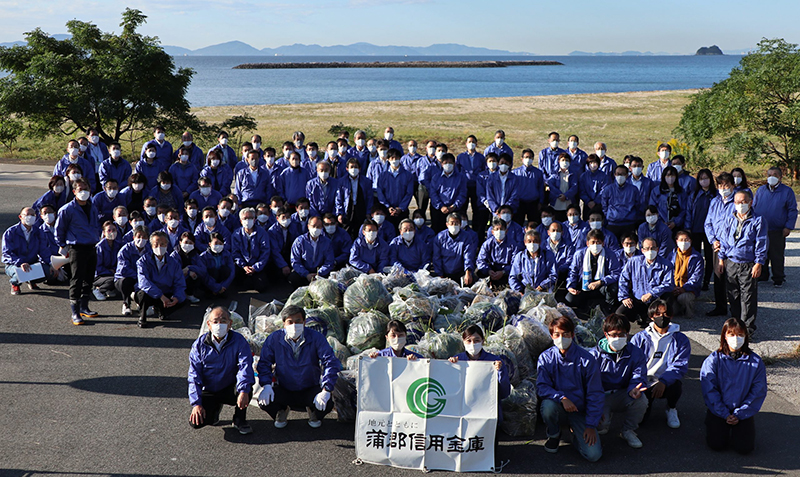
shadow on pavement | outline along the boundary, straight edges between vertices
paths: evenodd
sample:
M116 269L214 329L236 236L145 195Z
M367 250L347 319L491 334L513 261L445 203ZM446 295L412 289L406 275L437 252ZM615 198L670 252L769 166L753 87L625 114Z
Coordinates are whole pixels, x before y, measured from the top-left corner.
M186 378L159 376L105 376L107 377L93 378L73 381L67 384L76 389L90 392L126 396L165 398L185 398L188 384Z
M24 333L0 333L0 343L9 344L57 345L90 346L118 347L155 348L168 348L189 349L194 341L193 339L162 338L154 337L95 336Z

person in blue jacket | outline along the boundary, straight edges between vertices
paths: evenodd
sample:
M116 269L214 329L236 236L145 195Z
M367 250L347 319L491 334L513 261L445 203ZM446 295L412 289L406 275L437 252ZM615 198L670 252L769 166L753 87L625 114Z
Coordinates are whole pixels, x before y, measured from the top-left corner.
M246 159L243 163L247 165L238 170L235 175L235 181L234 191L242 207L254 207L260 203L268 201L275 193L272 187L272 183L270 172L264 167L259 166L260 157L257 150L249 151Z
M360 226L368 217L373 206L373 198L372 183L361 173L362 169L356 158L350 158L346 164L346 174L338 180L338 186L335 193L334 206L334 213L337 217L338 222L343 226L345 230L353 239L357 237Z
M181 211L183 210L184 199L182 191L175 185L172 175L167 171L162 171L157 178L157 184L151 190L149 195L155 198L158 206L165 206L166 208Z
M624 415L624 422L620 436L633 448L642 448L642 443L635 432L647 411L647 400L644 394L647 388L647 369L644 354L638 347L627 344L630 331L630 323L624 315L612 314L606 317L603 323L604 336L591 351L598 363L605 396L602 422L598 428L598 434L606 434L611 426L613 414L618 413Z
M220 233L224 242L228 243L231 233L223 224L218 221L217 210L213 207L208 206L202 210L201 221L195 228L194 233L196 241L195 246L201 252L205 250L210 242L210 238L213 233Z
M163 167L156 155L156 146L150 145L145 150L134 168L135 172L143 176L146 180L147 186L151 188L157 184L158 175L168 169L168 165Z
M170 166L168 170L173 179L173 184L182 194L183 201L188 199L192 193L198 188L199 170L190 160L190 154L188 150L189 149L182 145L178 152L178 157Z
M230 192L230 187L233 180L233 176L232 169L223 164L221 159L222 153L219 149L211 149L207 154L206 165L200 172L200 177L207 177L211 182L212 189L220 193L221 196L227 196Z
M428 246L432 248L436 235L431 228L426 225L426 219L424 211L416 208L412 214L412 220L416 228L415 235L422 239Z
M556 132L551 132L548 136L548 140L549 146L539 152L538 159L538 165L546 178L558 172L559 168L559 159L561 155L566 153L571 160L571 156L563 149L559 147L560 141L560 135Z
M241 227L237 229L231 234L230 242L230 248L236 267L236 280L242 290L249 289L254 289L262 294L267 288L268 281L267 272L267 266L272 256L270 239L267 231L255 225L256 210L248 207L240 210L238 215L241 222Z
M602 203L601 198L603 189L613 181L610 175L600 170L600 158L595 154L590 154L586 161L586 172L580 175L578 182L578 196L583 203L583 218L587 219L592 212L598 211L602 211Z
M389 266L401 266L409 274L430 266L432 258L432 247L417 233L415 224L409 219L404 219L400 224L400 233L397 237L393 238L389 244Z
M602 142L596 142L594 145L594 152L598 157L600 159L599 170L608 176L613 181L614 172L617 166L617 162L607 155L607 145ZM588 168L584 169L588 171Z
M755 415L760 411L767 394L767 383L765 366L760 356L751 350L749 344L750 340L745 323L737 318L729 318L723 325L720 338L720 346L705 359L700 372L700 380L704 401L707 407L705 422L707 445L718 452L730 447L740 454L749 454L755 449Z
M536 389L541 398L541 415L546 427L547 440L544 446L545 452L556 453L559 449L562 426L569 425L572 436L572 443L583 457L590 462L596 462L602 455L602 447L597 433L597 429L603 416L604 393L599 364L589 350L584 349L575 343L575 324L570 318L559 316L550 322L549 329L554 345L543 352L538 359Z
M653 182L650 178L646 177L643 172L643 160L637 156L631 156L630 161L630 173L627 178L627 182L633 186L638 190L638 200L635 207L635 219L634 224L637 228L644 220L645 210L648 205L652 189L659 184Z
M569 274L570 265L575 252L575 247L568 234L564 235L562 223L555 221L550 226L545 236L542 236L542 247L552 253L555 263L557 275L556 286L556 293L562 295L558 297L563 301L566 295L566 284Z
M719 193L711 200L707 216L704 225L705 234L715 254L711 265L714 270L714 284L715 308L706 313L706 316L728 316L727 289L727 279L724 268L720 270L716 265L716 258L720 248L722 235L726 232L724 228L725 218L733 214L734 210L733 178L729 173L723 172L716 177L716 187Z
M520 250L519 245L507 237L507 227L506 222L499 218L495 218L492 222L492 236L484 241L479 249L476 262L476 274L478 278L489 278L489 283L492 289L499 289L509 284L509 275L512 270L512 261Z
M702 287L703 292L708 290L713 270L713 259L714 251L705 233L704 224L709 211L710 203L717 194L716 190L713 186L713 175L709 169L702 169L697 173L696 184L691 207L692 211L692 220L690 226L691 238L694 245L694 249L698 251L702 249L705 266Z
M605 235L601 229L590 230L586 237L585 247L576 245L576 251L572 258L567 284L567 293L565 300L570 306L581 309L599 304L605 312L611 311L617 302L618 284L621 267L615 254L603 246Z
M235 203L230 197L223 197L217 205L217 214L218 218L217 222L221 225L224 226L232 233L242 226L238 216L234 213Z
M195 239L191 232L185 231L180 236L178 247L171 254L171 258L177 259L181 263L182 271L186 285L186 299L191 303L197 303L201 300L195 295L199 294L204 283L207 272L204 260L201 257L200 251L195 247Z
M236 267L230 251L226 249L224 236L218 232L212 232L210 236L208 247L201 255L205 265L207 273L205 280L205 287L215 296L224 297L234 280L236 271Z
M557 284L558 275L556 258L550 249L541 245L541 237L538 232L531 230L526 233L524 241L524 249L518 251L513 257L508 277L510 289L523 293L528 289L543 292L551 292Z
M190 155L189 162L194 165L198 172L202 170L205 165L206 156L202 149L198 145L194 143L192 132L187 131L183 133L181 138L184 149ZM179 154L176 151L174 159L177 159Z
M514 221L521 225L527 220L537 222L544 197L545 178L540 169L534 165L534 152L530 149L524 149L521 154L522 158L522 165L510 171L518 177L517 184L519 189L518 194L519 203L516 214L514 216Z
M489 173L486 180L483 204L489 211L496 213L500 207L506 205L511 207L512 213L517 211L519 204L519 177L511 172L512 159L510 155L504 154L499 157L498 173ZM487 157L487 164L495 157Z
M389 166L388 159L389 161L389 150L390 150L388 141L380 140L376 142L377 156L376 160L371 160L366 171L366 176L372 183L376 194L377 189L377 180L382 173L388 170Z
M93 295L99 301L103 301L107 299L116 296L116 292L114 284L114 277L117 266L118 254L122 246L121 242L117 240L117 231L114 223L110 221L106 221L103 225L103 235L100 241L95 246L97 256L97 260L95 274L93 282Z
M84 323L83 318L93 318L99 315L88 307L95 271L97 258L95 247L101 230L97 218L98 213L91 201L90 183L83 177L72 183L75 199L59 209L56 224L56 242L59 247L59 252L70 259L70 285L69 296L72 313L71 317L73 325L80 325Z
M652 189L649 201L649 205L656 206L660 217L669 228L674 232L685 227L687 223L691 223L690 199L687 193L678 183L677 172L674 167L669 166L663 170L660 183Z
M574 171L581 175L588 170L586 166L588 155L586 151L579 148L580 140L578 136L573 134L568 137L568 146L566 150L571 159L571 166L576 169L581 168Z
M275 428L284 428L287 424L288 410L307 411L309 427L318 428L322 425L322 420L333 408L333 402L330 398L336 383L341 366L332 349L322 334L305 326L306 313L302 307L290 305L282 309L280 315L283 321L283 329L271 333L263 345L259 362L256 369L260 383L263 388L258 398L259 407L273 417Z
M38 227L44 235L44 239L46 243L45 248L42 252L49 259L54 255L58 255L58 251L59 247L56 243L55 236L56 210L53 206L47 204L42 206L39 216L41 223ZM44 272L52 271L51 277L45 281L57 285L63 284L69 280L68 267L61 267L58 271L54 271L51 267Z
M675 245L673 241L673 235L672 231L662 219L656 205L649 205L646 210L645 215L645 222L638 227L637 234L640 240L647 238L651 238L655 240L659 250L659 255L666 258L674 249Z
M782 177L782 170L778 167L771 167L767 172L767 185L758 188L753 203L754 212L761 217L767 229L768 243L767 258L759 280L764 281L769 279L770 273L770 265L772 265L772 277L775 288L781 288L786 278L784 267L786 238L794 228L798 214L796 198L793 189L781 183Z
M513 151L511 147L505 142L506 136L505 132L502 130L496 130L494 137L494 141L486 147L483 153L485 157L486 156L491 153L495 154L498 156L502 154L507 154L513 159Z
M217 144L209 150L209 154L212 151L218 151L218 155L221 161L221 165L226 166L231 173L233 171L238 161L238 158L233 148L228 145L229 137L228 133L225 131L220 131L217 136Z
M642 324L646 323L647 310L650 303L659 299L674 301L672 294L675 287L673 264L658 254L659 246L652 237L643 238L641 250L643 255L631 258L622 269L619 279L619 285L618 298L621 303L617 310L617 314L623 314L632 322L637 321Z
M136 300L140 310L138 325L141 329L147 327L147 309L152 306L157 310L160 321L166 319L176 308L183 304L185 297L185 282L180 261L169 255L168 238L164 232L156 231L151 234L150 239L151 252L140 257L136 262L138 283L140 288L136 295Z
M624 267L630 259L636 256L642 255L639 249L639 241L638 234L634 231L628 231L623 234L621 244L622 248L616 252L620 265Z
M387 347L379 351L374 351L369 354L369 358L388 357L404 358L410 361L414 361L423 358L423 356L406 348L407 338L407 329L404 323L398 320L391 320L387 325L385 337Z
M455 158L451 153L446 153L441 158L442 173L433 175L430 179L431 221L433 230L437 233L445 229L445 218L449 213L465 209L467 201L467 180L464 174L456 170L455 163Z
M304 231L297 222L291 221L291 211L285 207L280 207L276 213L277 223L272 226L268 231L272 250L272 260L275 268L271 270L271 274L275 277L288 277L291 271L289 264L290 260L291 247L294 242Z
M570 243L575 244L581 244L589 230L589 226L588 222L581 219L581 215L580 206L576 204L572 204L567 210L567 221L562 222L563 232L569 239Z
M401 155L396 149L390 149L387 154L389 164L389 168L378 176L377 181L375 182L378 201L386 207L388 212L387 220L391 223L395 231L401 220L408 218L409 214L408 209L413 193L414 180L412 174L403 168L400 160Z
M285 169L281 172L280 179L277 183L279 188L277 192L284 198L285 202L288 206L294 206L301 197L305 197L306 193L306 184L313 178L307 168L302 167L300 154L296 152L291 152L289 159L289 167Z
M144 201L147 196L149 190L146 187L146 178L135 171L129 176L127 184L119 193L124 203L129 211L138 211L143 212L144 208Z
M317 277L327 278L335 265L333 248L331 240L324 233L323 220L318 216L313 216L308 221L307 233L300 236L293 243L291 249L291 261L292 271L288 277L289 283L296 287L306 286Z
M200 177L197 182L199 187L189 195L190 199L196 200L198 205L198 210L203 210L209 206L216 208L219 202L223 198L219 191L213 189L211 177Z
M73 139L68 142L67 148L67 152L55 165L52 176L57 176L68 177L68 167L74 165L79 168L82 177L85 177L90 187L90 192L95 189L94 166L86 159L80 156L80 143Z
M744 170L740 167L734 167L730 173L733 179L734 189L734 193L744 190L748 192L753 195Z
M671 164L676 170L678 175L678 183L682 189L686 192L691 202L695 191L697 187L697 180L685 169L686 161L684 156L679 154L672 157Z
M54 207L56 211L66 204L71 199L70 194L66 189L66 183L63 176L52 176L48 183L48 191L46 192L35 201L32 206L37 215L40 213L43 206L48 204Z
M24 207L18 215L20 222L10 227L3 233L2 248L2 261L5 266L5 272L9 277L12 295L20 295L20 288L17 274L19 269L29 273L31 265L40 263L47 279L52 275L50 261L52 249L51 242L42 228L35 226L38 218L32 207ZM36 281L28 282L30 290L39 290Z
M623 232L629 229L636 224L637 218L637 209L636 205L640 203L642 199L640 198L641 190L628 182L628 169L624 166L617 166L614 172L615 184L608 184L603 190L601 194L601 207L604 212L608 222L607 227L618 239Z
M353 242L349 234L343 228L339 226L335 215L331 213L326 213L322 217L325 235L331 242L333 254L333 270L339 270L347 264L351 247Z
M724 269L727 277L727 291L732 317L740 317L747 326L751 335L755 332L758 307L758 279L766 262L768 242L767 227L762 217L755 214L752 208L752 195L747 191L739 191L734 194L734 212L727 217L723 216L722 233L720 237L720 248L716 266L718 270Z
M184 232L192 232L182 225L179 212L174 209L169 209L167 212L164 225L161 230L167 235L168 241L168 245L170 253L175 250L180 250L180 238Z
M165 138L165 130L163 126L159 125L154 127L153 134L153 139L144 143L139 157L145 157L147 149L151 149L157 154L153 157L159 165L160 170L166 170L173 161L173 147Z
M200 210L196 200L190 198L185 200L184 205L184 212L183 217L181 220L181 225L193 233L196 228L202 221L200 214L199 216Z
M603 231L605 237L603 246L611 252L617 253L622 248L616 236L608 229L604 227L605 216L602 211L595 211L590 214L588 224L588 230L599 230ZM577 241L577 243L583 244L586 240L587 230Z
M475 177L476 187L477 205L472 208L472 227L480 237L485 235L489 222L494 211L490 211L487 207L487 191L486 187L489 176L498 170L498 157L494 153L486 157L486 169L478 173Z
M117 264L114 276L114 284L116 289L121 295L123 303L122 306L122 316L130 316L132 312L131 306L134 301L135 293L139 288L136 263L144 254L151 253L149 241L149 231L146 226L136 226L133 231L133 237L131 241L122 246L117 255Z
M648 165L646 176L656 184L661 182L661 177L666 168L671 167L671 163L670 158L672 150L670 145L666 143L660 143L657 149L658 158L659 159Z
M467 198L465 202L465 209L468 204L471 204L473 211L478 205L478 200L476 179L480 173L486 169L486 163L485 156L481 153L477 151L477 138L473 135L469 135L466 139L466 151L459 154L456 158L456 169L462 173L466 179L467 183ZM404 156L404 164L416 162L405 159L408 156ZM411 173L412 168L406 167Z
M109 179L106 182L102 191L94 195L92 202L98 212L98 223L102 224L109 220L113 220L113 212L115 208L121 205L125 206L123 199L119 195L119 187L115 179Z
M103 142L101 141L97 128L91 127L86 130L87 147L85 151L84 156L94 165L96 175L101 164L110 157L109 147Z
M674 274L675 287L672 293L675 300L675 315L693 316L695 301L701 291L704 269L703 259L699 251L694 249L690 233L684 229L676 233L677 248L670 254L669 261L674 266Z
M232 322L229 311L218 305L209 312L206 321L209 331L198 337L193 344L189 355L188 390L189 399L192 409L189 418L190 425L195 429L218 423L223 403L234 407L233 426L242 436L253 432L246 418L246 411L252 397L252 388L255 383L252 352L248 343L242 334L231 330Z
M680 326L672 322L672 308L668 301L657 299L650 304L647 311L651 323L647 325L645 329L637 333L631 340L630 344L642 350L647 363L647 389L645 393L648 400L648 409L644 417L644 421L648 419L653 403L657 399L666 399L667 403L666 419L668 427L675 429L680 428L680 421L677 410L677 404L682 394L682 381L688 370L691 353L691 345L689 340L680 330Z
M507 205L500 206L493 218L499 218L507 224L506 235L510 241L516 245L518 249L523 249L525 230L523 227L513 220L513 211L511 207ZM477 235L483 239L487 239L492 237L492 229L490 226L483 236Z
M311 208L315 210L318 215L334 212L335 207L335 200L338 183L338 180L331 176L331 165L326 161L317 162L314 178L309 181L306 185L305 196L309 199Z
M110 157L102 161L98 169L98 174L101 187L110 179L115 179L119 185L127 184L128 179L132 172L131 166L129 162L122 158L120 143L114 142L109 147L109 153Z
M374 203L371 212L371 218L378 226L378 235L382 240L388 244L397 234L397 230L394 225L386 220L388 214L386 208L380 203ZM363 224L359 232L360 235L363 231Z
M434 272L437 276L449 278L457 282L463 282L463 286L471 286L474 282L476 265L477 243L461 230L461 216L457 213L451 213L447 218L447 229L437 234L434 242L432 264Z
M350 251L349 262L350 266L364 273L381 273L385 267L389 265L389 244L381 238L378 233L378 226L376 222L372 220L366 220L363 225L361 235L354 241Z

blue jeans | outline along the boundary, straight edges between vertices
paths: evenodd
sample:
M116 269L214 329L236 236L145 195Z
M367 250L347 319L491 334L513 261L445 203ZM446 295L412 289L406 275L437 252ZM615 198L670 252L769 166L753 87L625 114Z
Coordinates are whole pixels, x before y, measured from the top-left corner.
M541 408L541 415L546 427L546 431L548 438L559 438L561 434L561 427L565 425L569 425L572 432L572 443L583 457L590 462L596 462L602 455L602 449L599 436L595 444L590 447L584 440L583 435L586 428L585 417L585 412L577 412L569 413L564 409L563 405L550 399L544 399Z
M5 272L9 279L11 285L18 285L20 284L17 278L17 267L15 266L6 264L5 268ZM32 281L35 283L39 283L49 278L50 278L50 266L43 264L42 265L45 274L45 278ZM33 265L32 263L28 265Z

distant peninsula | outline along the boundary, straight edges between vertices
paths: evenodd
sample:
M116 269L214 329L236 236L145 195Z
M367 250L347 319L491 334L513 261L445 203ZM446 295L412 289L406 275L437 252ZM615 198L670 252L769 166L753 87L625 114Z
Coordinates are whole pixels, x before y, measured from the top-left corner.
M554 65L563 65L563 63L556 61L529 60L521 61L424 61L368 62L285 62L263 63L245 63L236 66L232 69L310 69L333 68L500 68L512 66L531 66Z
M717 45L713 45L709 47L702 47L698 49L695 55L700 56L715 56L724 55L721 49Z

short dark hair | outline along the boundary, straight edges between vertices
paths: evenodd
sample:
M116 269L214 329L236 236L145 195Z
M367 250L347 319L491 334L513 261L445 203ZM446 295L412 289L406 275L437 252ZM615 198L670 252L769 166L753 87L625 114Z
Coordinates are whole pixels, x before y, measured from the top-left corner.
M656 299L649 305L648 310L648 316L651 320L656 312L657 314L659 308L664 307L666 315L671 317L673 314L672 308L669 301L666 301L662 299Z
M387 335L392 331L399 333L407 334L407 330L405 324L398 320L392 320L387 324L386 333Z
M280 315L281 319L285 322L289 318L296 315L300 314L305 322L306 317L306 313L303 308L295 305L287 305L281 310Z
M591 239L597 239L601 241L601 242L605 242L605 235L602 229L591 229L587 234L586 238L587 242Z
M613 313L606 317L603 323L603 332L608 333L612 331L623 331L629 334L631 326L629 321L626 316L621 314Z
M465 329L462 333L462 340L472 335L476 334L480 337L483 342L484 338L484 332L482 328L476 324L472 324Z
M552 320L549 324L548 328L551 335L555 329L559 329L566 332L574 333L575 329L575 323L569 318L563 315L561 315L556 318Z

